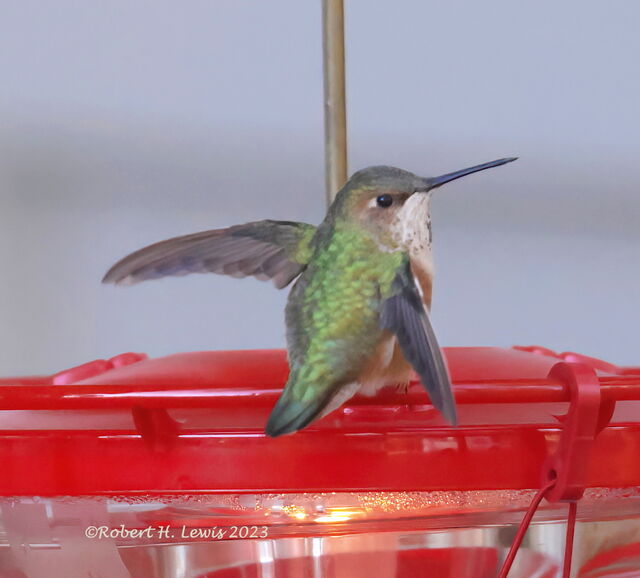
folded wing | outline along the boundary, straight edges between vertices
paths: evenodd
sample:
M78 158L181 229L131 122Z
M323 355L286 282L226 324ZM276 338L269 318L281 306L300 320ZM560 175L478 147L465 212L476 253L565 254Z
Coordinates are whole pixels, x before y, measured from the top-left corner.
M430 321L428 313L424 306L409 265L408 260L398 272L393 284L393 294L383 302L380 319L380 327L395 334L403 354L416 372L428 393L433 404L453 426L457 423L456 407L447 367Z

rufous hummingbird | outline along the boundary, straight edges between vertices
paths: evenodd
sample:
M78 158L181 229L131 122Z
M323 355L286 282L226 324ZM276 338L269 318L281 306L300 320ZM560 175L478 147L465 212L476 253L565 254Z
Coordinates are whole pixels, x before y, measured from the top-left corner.
M332 412L357 392L370 396L388 384L408 385L414 369L434 405L450 423L457 424L456 407L448 371L429 318L432 294L433 272L430 200L433 189L458 178L516 160L504 158L432 178L425 178L391 166L376 166L357 171L337 194L320 226L297 222L265 220L168 239L136 251L115 264L104 277L103 282L123 285L169 276L211 272L239 277L253 276L259 279L271 279L277 288L283 288L295 280L287 301L285 316L290 376L267 422L265 433L274 437L302 429L315 419Z

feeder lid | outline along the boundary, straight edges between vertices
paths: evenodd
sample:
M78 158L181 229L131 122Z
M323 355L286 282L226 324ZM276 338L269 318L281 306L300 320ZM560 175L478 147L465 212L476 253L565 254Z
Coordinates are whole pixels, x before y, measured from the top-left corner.
M511 489L539 487L541 466L558 444L561 426L556 416L566 413L570 394L568 384L550 370L560 362L580 363L589 368L600 382L603 399L617 406L613 419L617 427L609 427L597 438L588 484L619 487L640 484L640 425L637 420L640 396L640 369L619 367L573 353L557 354L542 348L445 348L459 408L460 427L450 428L432 407L422 386L415 381L405 395L390 387L371 398L357 396L342 408L297 433L274 439L264 436L263 427L289 373L284 350L185 353L152 359L134 353L92 362L50 376L0 380L0 462L11 475L0 477L0 495L106 494L193 492L235 492Z

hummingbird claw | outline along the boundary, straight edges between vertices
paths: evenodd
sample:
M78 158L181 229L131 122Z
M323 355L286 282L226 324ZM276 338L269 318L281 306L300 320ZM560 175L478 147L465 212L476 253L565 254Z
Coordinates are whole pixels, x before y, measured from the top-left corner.
M411 382L407 381L403 383L401 383L396 385L396 389L397 393L401 394L406 395L408 391L410 383Z

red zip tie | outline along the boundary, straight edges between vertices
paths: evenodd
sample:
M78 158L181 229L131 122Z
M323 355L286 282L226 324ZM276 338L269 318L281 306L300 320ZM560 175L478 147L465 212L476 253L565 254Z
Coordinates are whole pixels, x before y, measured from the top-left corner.
M573 549L573 543L575 530L577 510L577 501L571 501L569 505L565 543L563 573L563 578L570 578Z
M512 543L509 552L502 565L498 578L507 578L509 572L528 529L530 523L542 500L546 495L556 484L555 480L550 480L547 484L536 493L520 525ZM573 547L573 542L575 530L577 507L577 501L569 502L563 568L563 578L570 578L571 570Z
M502 565L498 578L507 578L508 574L530 524L531 520L545 495L555 484L555 480L551 480L542 488L535 495L520 525L512 543L509 552Z

